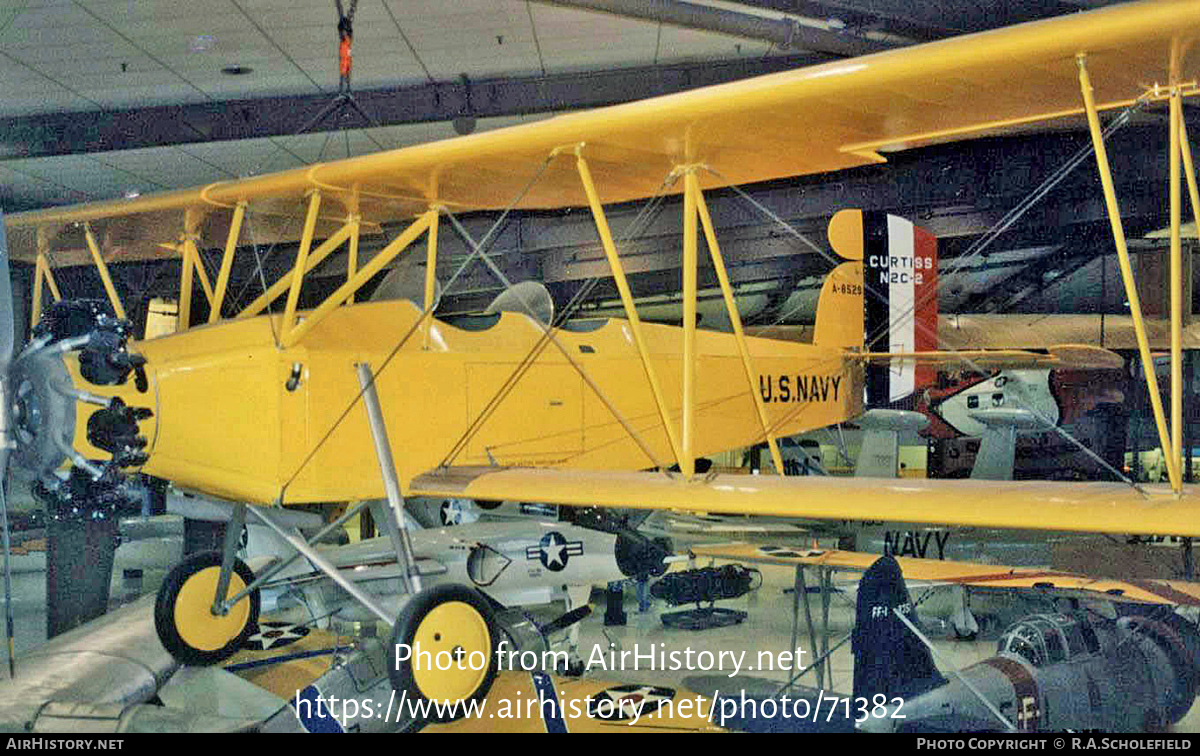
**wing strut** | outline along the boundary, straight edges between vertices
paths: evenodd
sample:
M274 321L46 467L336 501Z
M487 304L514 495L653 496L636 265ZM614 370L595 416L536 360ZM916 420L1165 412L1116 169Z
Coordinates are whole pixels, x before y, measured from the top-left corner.
M95 265L114 311L118 319L125 319L125 312L97 243L94 235L89 224L85 223L84 228L86 242L94 261Z
M1086 56L1082 55L1077 58L1080 85L1095 153L1107 210L1116 248L1126 295L1130 308L1147 387L1172 489L1176 493L1182 492L1182 482L1177 457L1168 451L1173 445L1167 427L1146 333L1139 299L1135 284L1125 236L1105 145L1103 139L1092 87L1086 64ZM1175 277L1176 271L1172 265L1172 292L1178 283ZM1173 371L1181 364L1173 357ZM1173 229L1173 234L1177 234L1178 226Z
M695 205L703 230L712 261L722 292L748 383L749 392L753 398L762 429L766 439L776 471L780 475L785 475L785 470L774 432L770 429L762 399L761 393L755 383L755 374L745 337L740 316L735 303L732 288L720 250L709 211L694 170L685 174L686 190L695 196Z
M777 471L782 476L784 467L774 435L769 426L761 396L755 385L754 371L731 287L710 216L696 174L697 166L678 166L675 172L683 174L685 184L684 201L684 235L683 264L684 280L682 424L681 435L677 433L669 413L656 372L651 364L639 316L601 203L581 144L575 148L577 168L609 266L618 290L661 420L677 462L687 478L694 473L693 439L695 427L695 340L698 250L698 225L703 230L733 329L752 398Z
M30 329L35 328L42 315L42 300L44 284L48 286L55 303L62 298L52 272L51 266L48 260L49 241L44 228L38 227L37 232L37 252L32 297Z
M678 438L669 414L658 378L650 359L639 316L633 301L631 291L617 252L616 246L586 160L582 155L581 150L577 148L577 169L586 194L596 227L615 282L617 286L636 345L676 462L683 468L682 454Z
M212 324L220 319L228 283L247 206L246 201L240 201L235 206L227 236L225 248L218 274L215 289L210 305L210 314L208 322Z

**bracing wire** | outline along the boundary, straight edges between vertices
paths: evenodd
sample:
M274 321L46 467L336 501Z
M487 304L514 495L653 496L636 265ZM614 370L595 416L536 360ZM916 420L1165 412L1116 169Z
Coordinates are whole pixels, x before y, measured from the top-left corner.
M366 391L371 388L399 352L411 337L436 309L438 302L433 302L426 308L396 343L379 366L373 369L370 382L360 389L324 435L318 441L298 466L296 470L280 488L279 503L283 502L287 489L302 472L362 398ZM552 156L546 158L537 171L503 211L485 235L482 244L489 243L506 221L509 215L543 175L553 160ZM466 257L450 278L442 293L449 290L472 262L478 253L478 249Z
M956 260L957 264L947 277L953 277L978 258L986 247L993 242L1042 199L1070 173L1092 155L1094 148L1091 144L1081 148L1064 163L1056 169L1032 192L1008 213ZM1056 424L1033 406L1025 406L1027 410L1044 425L1064 438L1116 477L1144 495L1147 494L1138 484ZM794 237L814 250L832 264L838 261L794 228L776 213L757 201L738 186L730 185L736 193ZM1121 112L1105 130L1102 136L1105 140L1129 122L1133 114L1146 105L1144 97ZM915 316L915 312L926 300L921 300L906 308L900 317L899 324L904 325ZM868 349L887 333L867 334L865 345ZM987 374L975 361L963 355L962 361L974 371ZM875 297L881 295L864 281L864 289ZM917 327L928 330L928 325L917 322ZM710 167L708 170L719 178L724 178ZM940 345L943 340L936 334L932 334ZM889 322L885 328L895 327L896 322ZM800 412L800 407L792 412Z

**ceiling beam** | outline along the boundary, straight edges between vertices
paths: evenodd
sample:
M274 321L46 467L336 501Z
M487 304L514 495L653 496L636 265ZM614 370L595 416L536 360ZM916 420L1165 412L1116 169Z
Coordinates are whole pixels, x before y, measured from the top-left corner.
M926 41L966 33L976 32L1079 11L1081 2L1093 7L1113 4L1122 0L1025 0L1007 3L989 2L985 10L977 3L965 3L960 0L925 0L919 3L908 0L735 0L738 4L825 19L837 19L843 22L848 30L875 30Z
M781 49L799 49L848 57L857 56L890 49L896 45L849 33L838 32L803 24L792 18L775 18L673 0L534 0L542 3L584 10L595 11L685 28L719 33L767 42Z
M465 116L479 118L565 111L610 105L797 68L830 60L829 56L809 55L746 58L739 60L644 67L532 77L430 83L424 85L355 92L355 100L380 126L449 120ZM214 141L289 136L321 114L333 99L327 94L271 97L120 110L46 114L0 119L0 160L145 148ZM324 118L315 130L324 131L371 126L357 117L351 125L344 119Z

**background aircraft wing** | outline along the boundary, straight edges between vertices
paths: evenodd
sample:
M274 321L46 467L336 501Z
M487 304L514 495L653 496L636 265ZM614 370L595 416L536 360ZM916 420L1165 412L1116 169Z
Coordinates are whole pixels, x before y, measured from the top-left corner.
M953 584L989 588L1016 588L1052 590L1059 595L1063 593L1140 603L1200 606L1200 584L1186 581L1137 579L1121 580L1096 578L1072 573L1035 568L977 564L910 557L896 557L906 580L949 585ZM807 565L833 567L850 571L866 571L881 555L838 550L796 549L756 546L745 542L694 546L690 551L698 556L781 565Z
M1113 108L1132 103L1154 86L1172 81L1171 60L1177 61L1177 80L1194 83L1200 76L1200 48L1189 44L1200 31L1200 7L1192 0L1133 3L651 99L549 119L531 124L350 159L157 195L8 216L13 259L33 261L38 228L92 220L108 248L124 259L166 254L158 244L176 242L188 213L208 231L227 227L235 204L245 201L257 215L287 218L312 189L360 214L367 227L412 216L437 203L459 211L514 207L534 209L585 205L586 199L571 152L581 145L603 203L626 201L658 195L677 166L698 165L701 187L711 188L842 169L885 161L885 152L1073 116L1082 112L1076 58L1085 53L1099 108ZM321 238L347 213L330 200L316 231ZM273 229L275 238L299 237L301 224ZM665 190L681 191L680 181Z

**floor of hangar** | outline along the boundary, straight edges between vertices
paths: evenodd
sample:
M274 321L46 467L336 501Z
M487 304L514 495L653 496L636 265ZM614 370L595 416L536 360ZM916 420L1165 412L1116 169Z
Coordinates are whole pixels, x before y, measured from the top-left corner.
M743 624L696 632L664 628L660 615L688 607L668 607L656 600L648 613L639 613L634 590L626 588L624 605L629 623L623 627L604 627L603 594L593 593L594 613L581 623L579 654L586 661L591 654L598 655L589 675L628 682L684 687L706 693L718 685L722 695L735 695L744 687L748 694L768 688L764 680L780 686L793 674L786 670L746 669L761 659L779 659L779 654L789 649L792 631L792 592L794 568L755 564L763 573L763 585L739 599L718 602L718 606L743 610L749 615ZM615 671L599 667L599 658L609 659L606 650L612 648L614 639L625 652L638 647L644 655L652 643L657 654L660 650L686 652L690 647L696 660L705 651L717 658L722 651L745 652L741 672L734 668L727 653L723 666L717 669L650 670L645 660L635 670L632 653L626 657L627 663ZM996 654L996 632L985 640L965 641L948 638L930 638L939 655L938 668L946 675L948 663L958 670ZM826 689L846 696L852 688L853 661L849 642L831 654L831 679L825 684ZM853 601L836 593L831 597L828 630L830 647L850 632L854 618ZM1195 705L1170 731L1191 733L1200 731L1200 705ZM810 643L801 607L798 645L804 652L801 663L811 664ZM809 595L816 625L820 629L820 601L816 595ZM799 678L799 684L815 687L812 669ZM935 623L921 613L922 621L929 627Z
M738 599L719 602L719 606L747 612L746 621L729 627L695 631L666 628L660 616L688 607L671 607L652 599L648 612L640 612L635 588L626 585L623 607L627 618L625 626L605 627L605 595L599 588L592 595L593 612L579 624L579 657L588 667L587 675L601 680L683 688L706 694L718 689L722 696L736 696L743 688L750 694L783 684L793 674L782 655L789 650L793 628L793 567L757 565L763 576L762 585ZM156 590L168 570L180 559L181 537L168 535L122 545L118 552L111 586L113 607ZM15 647L19 656L45 642L45 553L14 557ZM960 669L995 653L995 639L972 641L932 638L939 655L938 667L945 673L947 664ZM854 617L853 600L835 591L830 600L827 641L831 647L850 632ZM825 689L845 695L852 687L852 659L848 642L830 655L831 673ZM797 647L803 651L799 662L807 667L813 660L812 645L801 609ZM1179 732L1200 732L1200 706L1195 706L1173 730ZM544 623L561 613L561 605L530 608L529 612ZM815 622L820 629L820 597L809 594ZM800 685L816 686L812 669L799 678ZM937 623L928 611L921 617L934 636ZM7 679L7 665L0 665L0 680ZM129 571L141 571L136 578ZM646 658L653 652L654 663Z

